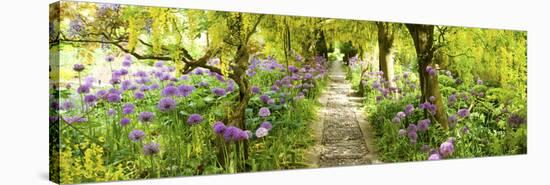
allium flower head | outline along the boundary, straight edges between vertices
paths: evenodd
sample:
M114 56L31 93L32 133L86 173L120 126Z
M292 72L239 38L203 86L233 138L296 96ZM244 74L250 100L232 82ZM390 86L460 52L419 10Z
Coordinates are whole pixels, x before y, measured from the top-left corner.
M416 144L418 136L416 132L408 132L407 135L409 139L411 144Z
M214 123L213 128L214 132L219 135L223 134L226 128L225 124L223 122L219 121L218 121Z
M221 88L213 88L212 91L216 96L224 96L226 93L225 89Z
M483 80L479 79L478 78L477 83L478 85L482 85L483 84Z
M160 100L157 106L157 107L160 111L164 112L172 110L176 108L177 104L175 100L169 97L165 97Z
M428 128L430 123L431 123L430 119L426 119L422 120L419 120L417 124L418 131L419 131L423 132L428 130L430 128Z
M428 160L440 160L441 158L440 154L438 153L435 153L431 154L428 158Z
M406 115L410 115L412 114L414 110L414 106L412 104L408 104L405 108L404 112Z
M271 130L272 128L272 124L269 122L265 121L266 122L262 122L260 125L260 127L266 128L267 130Z
M439 153L444 157L450 156L454 151L454 147L452 142L448 141L445 142L441 144L439 149Z
M459 109L457 113L458 116L462 118L468 117L470 113L468 109Z
M83 84L77 88L77 93L82 94L88 94L90 92L90 88L89 84Z
M84 97L84 101L88 104L92 104L96 102L97 101L97 97L94 95L89 94L91 95L87 95Z
M77 72L82 72L85 68L83 64L74 64L73 66L73 70Z
M129 118L122 118L120 122L121 127L122 126L125 126L129 124L131 121Z
M260 96L260 100L265 103L269 103L268 102L270 99L271 98L267 95L265 94Z
M164 62L162 61L158 61L153 65L158 68L162 68L164 66Z
M144 123L152 122L154 118L154 114L151 112L141 112L138 117L139 121L143 122Z
M201 115L197 114L192 114L188 117L187 122L190 125L194 125L200 123L203 119Z
M131 104L132 103L129 103L125 104L122 108L122 110L123 114L128 115L126 114L131 114L133 113L135 109L135 105Z
M398 131L398 135L402 137L406 135L407 131L405 129L401 129Z
M255 86L254 85L251 89L251 92L255 94L259 94L261 90L260 89L259 87Z
M139 130L134 130L130 132L128 136L130 140L135 141L133 142L138 142L142 140L145 136L145 133L143 131Z
M113 62L115 58L114 57L113 55L107 55L105 58L106 61L109 62Z
M74 103L70 101L66 101L62 103L61 108L64 110L69 110L73 108L74 108Z
M407 132L416 132L417 130L417 125L413 124L409 124L407 128Z
M160 152L160 145L154 142L150 142L152 143L145 144L143 147L143 151L144 155L152 155L156 154Z
M226 127L224 132L223 135L223 136L227 143L228 142L232 141L233 137L239 133L242 130L238 128L233 126L229 126L227 127Z
M426 72L431 76L435 76L437 74L437 70L435 69L431 66L427 66L426 68Z
M209 85L209 83L205 81L202 81L198 83L198 86L201 87L208 87Z
M169 96L176 96L178 93L178 88L177 88L173 86L168 86L164 88L162 92L162 96L166 97Z
M507 119L507 123L512 127L517 127L526 122L525 118L524 118L518 114L513 114Z
M400 118L396 116L396 118L395 116L392 120L393 123L397 124L401 123L401 119Z
M458 120L457 116L456 115L452 115L448 118L449 126L454 127L456 124Z
M181 96L186 97L188 96L193 92L194 88L193 86L184 85L180 85L178 88L180 95Z
M265 107L261 107L263 108L260 108L259 112L259 116L264 117L266 117L270 115L271 114L269 109Z
M269 131L269 130L263 127L261 127L257 129L256 132L256 136L257 138L261 138L267 136Z
M397 113L396 116L397 117L401 119L405 118L406 117L406 113L405 112L401 112L401 111Z
M145 98L145 94L141 92L137 91L135 92L134 93L134 98L137 99L144 99Z
M114 103L122 101L121 100L121 95L118 93L109 93L107 96L107 100L110 102Z

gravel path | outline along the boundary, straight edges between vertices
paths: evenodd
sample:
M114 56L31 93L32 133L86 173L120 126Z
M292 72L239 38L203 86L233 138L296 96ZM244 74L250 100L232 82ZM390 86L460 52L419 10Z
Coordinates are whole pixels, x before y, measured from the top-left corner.
M359 165L376 163L376 157L371 148L370 138L371 134L369 125L366 122L362 113L361 105L362 99L358 97L353 97L353 91L349 82L345 80L345 72L342 71L342 62L333 62L329 75L330 81L329 86L322 96L320 102L324 105L321 111L321 120L322 126L319 126L321 130L318 167L323 167L340 166Z

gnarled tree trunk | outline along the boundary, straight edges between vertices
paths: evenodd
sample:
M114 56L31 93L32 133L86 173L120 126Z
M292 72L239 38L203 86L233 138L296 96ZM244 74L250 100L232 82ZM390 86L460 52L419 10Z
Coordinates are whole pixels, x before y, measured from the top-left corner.
M383 23L380 22L376 23L378 30L378 40L379 56L379 60L380 70L384 73L383 76L387 82L385 85L388 85L385 87L395 87L395 83L393 82L394 74L394 69L393 65L394 63L392 50L395 30L394 29L392 23Z
M433 95L436 99L435 102L436 108L435 119L444 129L448 129L447 116L440 91L439 86L438 79L438 75L436 74L432 76L426 71L426 66L431 66L435 69L433 59L434 49L433 45L434 27L433 25L426 25L406 24L407 27L414 42L415 47L418 61L418 70L420 77L420 84L422 95L421 102L428 101L429 97Z

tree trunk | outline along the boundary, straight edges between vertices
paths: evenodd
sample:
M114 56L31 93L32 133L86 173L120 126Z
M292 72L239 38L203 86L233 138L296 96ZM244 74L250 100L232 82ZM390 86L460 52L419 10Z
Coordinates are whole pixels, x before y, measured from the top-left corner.
M448 129L447 116L445 108L439 88L438 75L430 76L426 70L426 66L431 66L435 69L433 59L434 50L433 46L434 26L432 25L426 25L406 24L407 27L414 42L415 47L419 66L418 70L420 77L420 86L422 94L421 102L429 101L429 97L433 95L436 99L435 102L436 108L435 119L444 129Z
M393 81L394 76L393 57L392 49L394 37L394 31L389 23L382 23L378 22L380 23L376 23L378 28L378 38L379 58L380 70L384 73L383 76L387 82L385 87L395 87L395 83Z

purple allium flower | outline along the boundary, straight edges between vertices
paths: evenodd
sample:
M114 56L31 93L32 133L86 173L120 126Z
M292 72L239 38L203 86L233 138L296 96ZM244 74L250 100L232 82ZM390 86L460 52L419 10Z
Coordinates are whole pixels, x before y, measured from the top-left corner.
M137 71L134 75L134 76L142 78L147 78L148 76L147 72L140 70L141 71Z
M113 62L115 58L114 57L113 55L107 55L105 58L106 61L109 62Z
M201 87L208 87L209 85L209 83L204 81L202 81L198 83L198 86Z
M417 130L417 126L414 124L409 124L407 128L407 132L416 132Z
M70 101L66 101L62 103L61 108L64 110L69 110L73 108L74 108L74 103Z
M202 75L203 74L203 70L201 68L197 68L192 72L196 75Z
M122 109L122 113L125 114L125 115L134 113L135 107L136 106L130 103L128 103L124 105Z
M139 130L136 129L136 130L131 131L128 136L130 140L135 141L133 142L138 142L142 140L145 136L145 133L143 131Z
M192 114L188 117L187 122L190 125L194 125L200 123L203 119L201 115L197 114Z
M143 151L144 155L152 155L156 154L160 152L160 145L154 142L150 142L152 143L145 144L143 147Z
M454 147L452 143L453 142L447 141L441 144L439 149L439 153L444 157L450 156L454 151Z
M168 86L164 88L162 92L162 96L166 97L169 96L176 96L178 93L178 88L177 88L173 86Z
M265 107L263 107L259 109L259 116L264 117L266 117L270 115L271 114L269 109Z
M507 120L507 124L508 122L509 126L513 127L517 127L526 122L526 121L523 117L518 114L514 114L516 113L512 114L511 114L509 118Z
M115 110L111 108L111 109L108 110L107 114L110 116L112 116L116 114L116 111Z
M397 113L396 116L397 117L401 119L405 118L406 117L406 113L405 112L401 112L401 111Z
M134 93L134 98L137 99L144 99L145 98L145 94L141 92L137 91L135 92Z
M265 121L266 122L262 122L260 125L260 127L266 128L267 130L271 130L272 128L272 124L269 122Z
M478 85L482 85L483 84L483 80L479 79L478 78L477 83Z
M276 85L272 85L271 88L272 91L277 92L278 92L280 88Z
M223 122L219 121L218 121L214 123L213 128L214 132L219 135L223 134L226 128L225 124Z
M77 88L77 93L82 94L88 94L90 91L90 86L87 84L83 84Z
M109 93L107 96L107 100L110 102L114 103L122 101L121 100L121 95L118 93Z
M226 127L223 133L223 136L226 141L227 142L231 141L235 134L236 135L242 130L238 128L233 126L229 126L227 127Z
M88 104L91 104L96 102L97 101L97 97L94 95L87 95L84 97L84 101Z
M177 106L177 104L175 100L169 97L165 97L160 100L157 106L158 109L163 112L169 111L175 109Z
M242 131L238 132L237 133L237 134L233 135L237 137L233 138L237 141L247 140L249 139L249 135L247 131L240 130Z
M162 68L164 66L164 62L162 61L158 61L153 65L158 68Z
M449 125L450 127L454 127L456 124L458 120L457 116L455 115L451 115L448 119Z
M255 94L259 94L261 90L260 89L259 87L255 86L254 85L251 89L251 92Z
M260 100L265 103L269 103L268 102L270 99L271 98L267 95L264 94L260 96Z
M213 88L212 91L216 96L224 96L226 93L225 89L221 88Z
M298 72L298 68L295 68L297 67L290 65L292 66L288 66L288 70L292 73L297 73Z
M157 83L153 84L149 86L150 90L155 90L159 88L160 87L159 84L155 84Z
M416 143L418 136L416 132L408 132L407 135L409 139L411 144L416 144Z
M73 70L77 72L82 72L85 68L83 64L74 64L73 66Z
M121 75L119 76L124 76L128 74L129 73L127 69L121 68L123 69L118 70L118 73Z
M122 126L125 126L129 124L131 121L129 118L122 118L120 122L121 127Z
M451 94L448 98L448 104L450 105L454 105L452 104L456 103L457 99L456 94L452 93L454 94Z
M128 54L123 61L122 64L123 67L131 67L132 63L131 57L132 56L128 57Z
M267 128L261 127L257 129L256 132L256 136L257 138L261 138L267 136L269 131Z
M308 80L306 79L310 79L314 76L310 73L306 73L304 76L304 79Z
M233 82L232 80L228 82L228 84L227 89L226 87L227 92L233 92L235 88L235 85L234 80Z
M275 100L271 99L269 99L267 103L269 105L273 105L275 102Z
M181 96L186 97L188 96L193 92L194 88L193 86L181 85L178 88L179 92Z
M431 154L428 158L428 160L440 160L441 158L440 154L438 153L435 153Z
M458 116L462 118L468 117L470 113L468 109L459 109L457 113Z
M405 108L404 112L406 115L410 115L412 114L414 110L414 106L412 104L408 104Z
M418 131L419 131L423 132L428 130L429 124L432 122L428 119L423 119L425 120L419 120L417 124Z
M138 117L139 121L141 121L143 123L152 122L154 118L154 114L151 112L141 112Z
M407 133L405 129L401 129L398 131L398 135L402 137L406 135L406 133Z
M435 102L436 98L435 96L430 96L429 99L430 102Z
M426 72L431 76L435 76L437 72L438 71L431 66L427 66L426 68Z
M397 124L401 123L401 119L397 116L393 118L392 121L393 123Z

